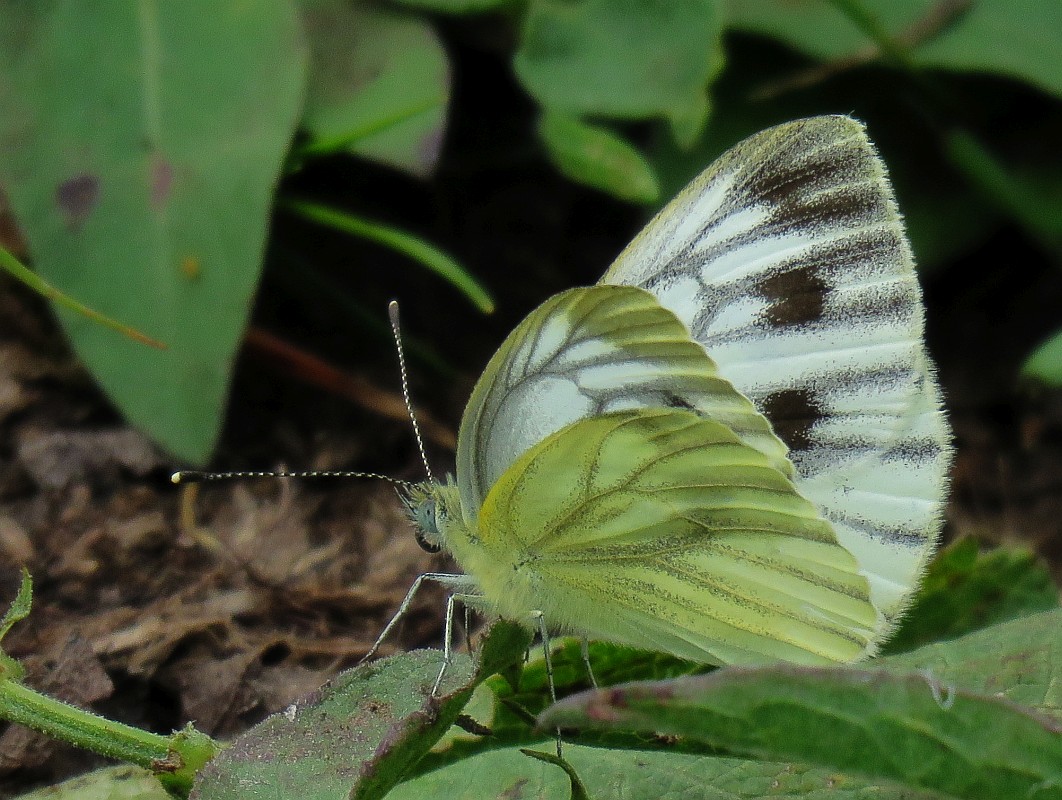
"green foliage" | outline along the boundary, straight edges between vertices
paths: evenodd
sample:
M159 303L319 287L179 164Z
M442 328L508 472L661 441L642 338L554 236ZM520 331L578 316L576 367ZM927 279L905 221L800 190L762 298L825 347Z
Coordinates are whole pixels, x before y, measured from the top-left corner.
M189 4L105 4L99 8L65 0L30 5L6 3L0 19L0 69L7 88L0 96L0 133L5 143L0 175L12 207L27 236L36 270L48 281L88 305L170 345L163 353L124 339L78 315L59 310L59 316L79 356L132 423L149 430L162 445L196 462L207 459L220 426L232 362L249 314L263 254L272 193L294 129L303 91L305 55L298 19L285 0L263 0L212 6L209 15Z
M999 548L982 554L976 540L964 539L954 543L940 552L930 566L912 608L896 634L888 643L886 652L897 653L931 642L953 638L994 624L1059 606L1059 593L1045 564L1031 552Z
M363 6L307 1L302 14L290 0L217 3L210 6L109 3L91 9L75 0L51 0L31 6L6 2L0 21L0 132L6 144L0 175L12 208L26 234L36 271L63 293L169 346L161 353L121 339L92 320L60 309L60 318L79 355L124 415L174 454L194 463L208 459L221 425L234 358L244 332L260 274L274 191L284 168L299 117L310 138L292 163L342 148L423 176L435 167L449 95L448 64L435 35L426 22ZM435 264L449 258L409 236L393 232L406 252Z
M720 12L716 0L681 0L665 4L628 0L589 0L573 3L562 0L531 0L524 21L520 45L514 57L514 70L527 89L546 109L574 115L599 115L624 119L667 118L686 143L701 129L708 112L707 85L722 64Z
M758 796L771 790L806 796L931 797L922 790L955 791L959 797L1009 797L1012 790L1054 791L1050 769L1061 742L1057 726L1041 715L1062 716L1052 692L1062 651L1060 611L990 627L963 638L872 662L873 669L726 668L702 678L682 677L711 668L613 645L593 644L590 652L595 675L604 686L624 680L669 679L657 685L666 696L706 680L715 702L727 704L719 723L722 732L697 749L695 735L678 740L659 738L675 720L672 711L647 717L650 734L589 733L581 718L563 753L593 798L630 790L629 797L658 796L661 784L692 797ZM518 787L532 796L566 796L571 791L564 771L546 769L520 753L523 747L548 748L548 737L529 726L526 708L535 714L549 702L544 667L540 658L519 673L516 687L498 677L487 683L496 700L492 711L479 710L475 719L492 730L490 738L459 736L425 757L410 779L390 794L393 798L495 796ZM927 631L939 623L931 608L947 575L966 578L949 610L960 618L986 623L1043 607L1050 588L1043 585L1041 570L1025 554L998 551L979 558L963 543L944 552L912 614L928 618L911 622L914 631ZM555 680L562 695L588 687L577 643L572 642L554 653ZM758 742L753 761L717 755L719 748L728 753L749 752L749 740ZM576 703L615 696L607 693L577 695ZM943 737L952 753L941 755L937 737ZM696 723L707 719L702 707L689 717ZM560 718L545 717L541 727L548 731ZM897 781L895 789L882 789L879 778ZM997 743L999 730L1008 731L1008 744ZM979 577L992 591L972 588ZM792 757L808 766L782 763ZM988 581L995 570L999 583Z
M976 634L981 652L990 647L996 655L990 662L981 656L971 664L945 645L935 646L930 656L919 659L928 666L909 671L909 662L894 666L887 657L875 663L874 669L773 667L721 669L712 674L659 683L639 683L569 698L540 716L542 727L637 730L689 737L730 752L768 760L792 760L837 769L853 775L894 780L911 786L969 798L1050 797L1061 793L1062 720L964 686L984 684L998 685L1005 659L1023 659L1028 669L1040 671L1044 691L1055 680L1062 643L1062 611L1054 610Z
M1062 97L1062 63L1058 58L1058 34L1062 27L1062 6L1053 0L1015 0L1005 3L977 1L945 4L930 0L891 0L864 3L887 34L908 51L911 62L920 67L961 71L991 72L1027 81L1049 92ZM818 59L832 61L852 57L868 46L867 36L844 7L849 4L825 0L806 0L797 5L783 0L732 0L728 19L732 28L768 35Z
M1059 330L1038 346L1028 357L1021 369L1023 377L1031 379L1052 387L1062 386L1062 330Z
M1062 612L1055 611L1000 625L961 639L874 662L874 669L725 668L710 675L574 696L543 716L543 728L557 723L591 727L630 728L628 715L645 714L638 727L656 733L677 733L706 741L728 753L756 753L756 760L681 752L684 740L649 738L635 751L566 745L564 752L592 796L658 797L662 790L693 798L752 797L776 793L809 797L936 797L926 787L949 788L959 797L1013 797L1029 789L1033 798L1059 796L1060 711L1052 690L1059 665ZM517 747L483 749L478 756L444 765L396 788L392 798L489 796L518 786L530 796L564 796L565 776L521 758ZM782 762L796 757L804 766Z
M103 769L66 781L60 784L22 795L16 800L172 800L173 796L166 791L159 782L149 771L131 766L122 765Z
M652 167L640 153L622 138L607 128L587 124L576 118L557 112L546 112L540 121L539 133L558 169L571 179L607 192L619 198L640 203L653 203L659 199L660 188Z
M312 140L299 151L302 156L324 154L343 149L426 178L434 169L443 138L450 91L449 63L437 35L425 20L368 5L331 0L302 0L303 22L310 42L310 71L302 124Z
M553 655L557 693L569 696L551 708L542 659L519 668L531 636L517 625L496 623L478 651L478 667L459 655L447 671L437 697L430 696L442 660L439 651L415 651L356 668L239 737L199 772L191 797L204 800L298 796L307 800L505 796L654 798L663 792L708 799L773 795L888 800L938 798L1062 797L1062 709L1057 692L1062 666L1062 608L1028 614L1048 596L1038 567L1023 553L999 551L981 556L962 542L941 554L913 611L911 630L925 632L941 625L933 607L948 582L956 590L949 609L966 627L1024 613L957 638L852 666L805 668L785 664L714 669L619 646L593 643L589 651L595 677L608 690L590 690L578 643L565 643ZM56 788L59 798L149 800L158 796L140 771L110 770ZM551 755L554 726L565 726L563 760Z
M1019 127L994 124L1005 98L991 83L973 108L953 86L951 75L996 75L1062 98L1062 62L1055 51L1062 32L1062 6L1052 0L965 3L748 0L686 0L663 4L646 0L402 0L387 6L331 0L226 0L204 9L181 3L158 6L110 2L88 9L76 0L6 1L0 19L0 129L5 145L0 174L39 275L57 291L170 347L159 354L65 311L59 313L74 347L121 411L173 453L195 463L208 457L221 424L232 366L257 285L277 180L314 159L347 152L425 178L436 168L451 107L451 62L429 14L447 15L457 29L486 19L515 33L499 49L542 112L538 131L550 160L569 178L631 202L654 205L741 136L786 119L834 110L864 116L883 143L920 262L931 267L985 239L1005 219L1017 223L1040 248L1055 252L1062 242L1062 175L1050 151L1030 150L1029 141L1057 141L1053 117ZM468 287L468 270L437 268L451 258L389 225L389 235L372 237ZM801 55L802 63L777 69L758 56L767 38ZM1054 357L1047 350L1028 364L1027 373L1052 381ZM473 300L481 310L493 305L480 286ZM370 222L356 236L383 229Z
M382 660L342 673L307 699L270 718L237 739L201 772L191 797L211 800L297 794L309 800L350 797L361 800L383 797L454 723L478 684L495 672L519 660L531 639L518 627L500 624L486 641L479 666L474 668L468 656L458 656L447 669L436 694L431 694L442 664L439 651L418 651ZM261 794L248 795L249 787L261 787Z
M447 254L402 231L312 202L293 200L283 204L285 208L306 219L328 227L383 244L410 257L444 278L482 312L490 313L495 309L491 296L478 280Z

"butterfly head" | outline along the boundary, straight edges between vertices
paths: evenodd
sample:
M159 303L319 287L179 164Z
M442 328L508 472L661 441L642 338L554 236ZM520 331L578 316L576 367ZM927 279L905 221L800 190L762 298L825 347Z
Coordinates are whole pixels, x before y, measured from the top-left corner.
M457 502L456 487L449 481L444 484L428 481L408 487L402 499L408 515L414 526L416 542L425 550L432 553L440 552L447 546L445 533L448 522L457 511L453 504Z

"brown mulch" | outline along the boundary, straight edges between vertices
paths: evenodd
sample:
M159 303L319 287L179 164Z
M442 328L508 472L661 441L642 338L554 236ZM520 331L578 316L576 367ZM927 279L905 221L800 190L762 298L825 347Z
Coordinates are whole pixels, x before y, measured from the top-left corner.
M337 480L325 483L266 481L172 487L167 476L176 465L116 417L69 352L41 304L18 287L0 281L0 591L6 606L17 587L19 564L28 567L35 581L32 616L12 630L2 646L25 663L28 683L58 697L134 724L165 732L190 720L214 736L229 737L311 690L363 656L413 580L434 562L415 543L394 489L385 484ZM83 770L98 760L13 725L0 732L0 797ZM437 641L440 597L427 589L385 652ZM313 467L344 466L341 460L359 448L352 442L336 442L318 452Z

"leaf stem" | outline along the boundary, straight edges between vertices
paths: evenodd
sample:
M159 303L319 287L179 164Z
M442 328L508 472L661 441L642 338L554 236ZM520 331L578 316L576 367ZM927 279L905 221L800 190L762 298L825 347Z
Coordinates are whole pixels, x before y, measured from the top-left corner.
M468 271L449 255L419 238L404 231L369 220L332 207L309 201L289 199L280 202L280 206L310 221L356 236L385 245L419 262L443 278L459 291L483 313L493 313L494 302L485 288Z
M912 73L918 73L917 68L907 48L891 35L877 16L873 13L859 0L831 0L832 4L841 11L869 38L873 41L883 55L894 64Z
M167 349L167 345L150 337L138 330L111 318L85 305L65 294L21 263L17 258L4 248L0 246L0 267L28 287L47 299L55 303L82 315L93 321L140 343L162 350Z
M0 680L0 718L20 724L47 735L106 756L128 762L151 770L168 789L186 795L191 788L194 776L220 749L220 745L209 737L190 727L169 736L160 735L102 717L40 693L13 680Z

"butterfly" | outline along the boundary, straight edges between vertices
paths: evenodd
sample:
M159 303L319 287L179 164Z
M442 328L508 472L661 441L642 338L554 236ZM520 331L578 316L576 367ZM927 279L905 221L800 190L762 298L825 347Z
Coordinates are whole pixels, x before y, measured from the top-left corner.
M468 607L546 630L664 652L703 663L741 664L780 660L810 664L854 661L875 654L907 607L939 537L952 449L939 386L923 340L924 308L911 252L884 167L860 122L843 116L822 116L783 124L752 136L725 153L656 215L594 286L571 289L549 298L518 325L493 356L474 389L459 427L456 478L414 485L407 500L423 544L450 552L464 574L426 576L445 582Z

